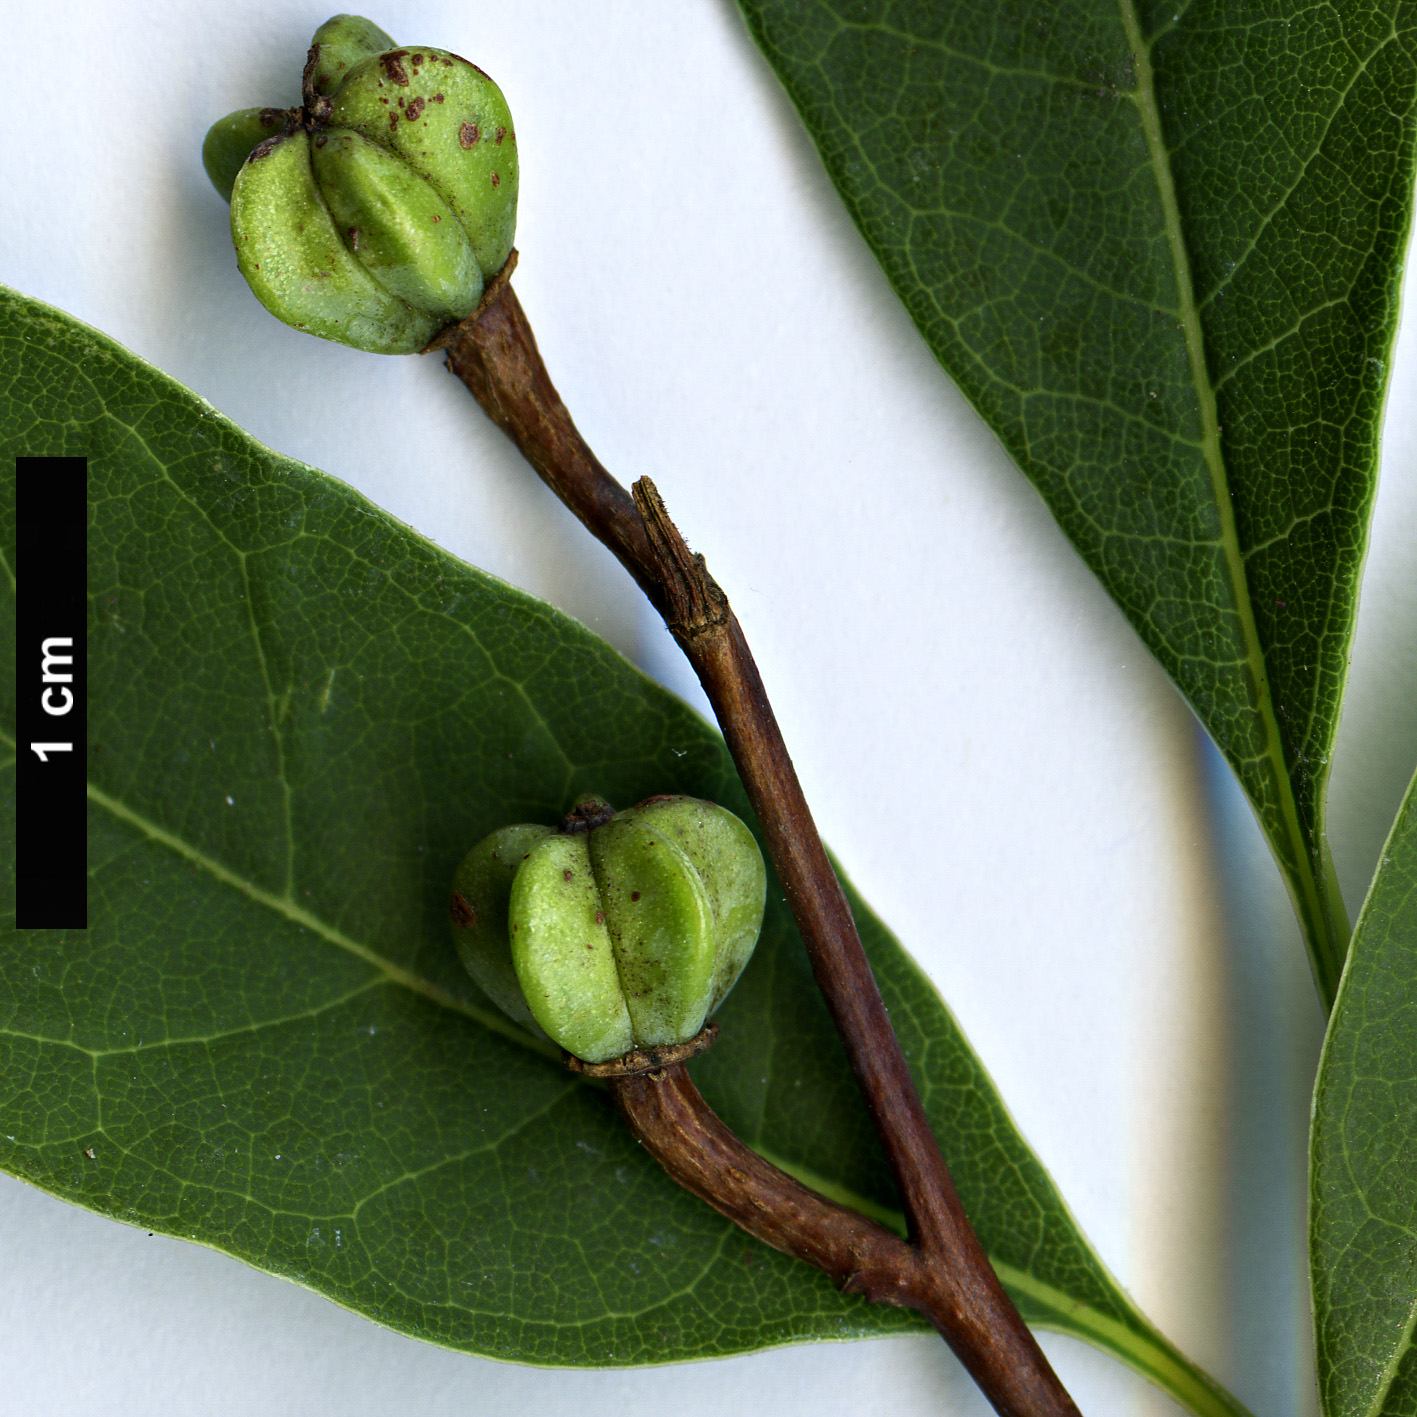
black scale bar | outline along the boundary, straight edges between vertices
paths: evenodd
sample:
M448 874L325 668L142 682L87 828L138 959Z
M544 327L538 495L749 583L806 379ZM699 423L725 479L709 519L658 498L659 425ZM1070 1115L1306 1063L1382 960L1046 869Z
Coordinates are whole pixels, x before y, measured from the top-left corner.
M15 484L17 619L15 681L17 698L16 833L16 924L18 928L87 929L86 773L87 459L80 457L18 457Z

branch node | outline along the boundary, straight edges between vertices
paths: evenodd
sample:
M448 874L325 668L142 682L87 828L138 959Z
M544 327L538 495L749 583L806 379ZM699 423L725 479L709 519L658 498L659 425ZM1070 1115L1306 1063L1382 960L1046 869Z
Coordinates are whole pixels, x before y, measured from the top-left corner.
M692 553L668 514L662 498L650 477L642 477L631 486L634 502L643 523L666 602L665 618L669 629L681 640L690 641L728 624L730 610L727 597L707 570L704 555Z

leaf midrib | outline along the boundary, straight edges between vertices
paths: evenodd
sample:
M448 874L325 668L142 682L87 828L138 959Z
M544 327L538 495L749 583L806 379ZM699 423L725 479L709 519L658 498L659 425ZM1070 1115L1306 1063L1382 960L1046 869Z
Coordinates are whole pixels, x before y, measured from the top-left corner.
M1207 366L1203 329L1167 146L1162 132L1148 41L1143 39L1134 0L1119 0L1122 23L1135 66L1136 84L1132 97L1140 118L1160 202L1177 286L1178 304L1201 427L1200 449L1209 473L1221 527L1220 540L1246 652L1246 662L1256 685L1257 712L1265 733L1266 752L1277 783L1280 817L1293 868L1279 862L1302 922L1315 978L1325 1010L1331 1010L1342 966L1342 948L1314 872L1313 860L1304 834L1284 752L1241 549L1220 436L1215 388Z
M138 813L90 782L87 787L88 799L114 817L193 864L246 897L357 958L383 975L387 981L401 986L435 1004L461 1014L500 1035L559 1062L560 1050L522 1032L511 1022L454 995L412 971L400 967L286 897L279 896L240 876L222 863Z

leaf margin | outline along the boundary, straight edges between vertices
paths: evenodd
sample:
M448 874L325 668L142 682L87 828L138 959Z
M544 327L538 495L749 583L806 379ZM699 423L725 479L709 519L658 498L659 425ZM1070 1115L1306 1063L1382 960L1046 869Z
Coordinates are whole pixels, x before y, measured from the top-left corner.
M1345 1139L1357 1092L1377 1079L1353 1077L1359 1054L1373 1067L1385 1058L1407 1059L1408 1076L1388 1080L1386 1103L1397 1102L1397 1123L1417 1123L1417 930L1417 775L1415 771L1386 841L1353 934L1353 942L1322 1047L1313 1098L1309 1170L1309 1245L1311 1294L1320 1395L1326 1417L1397 1417L1398 1409L1387 1406L1400 1377L1410 1401L1417 1393L1417 1165L1417 1132L1407 1133L1406 1199L1410 1209L1405 1270L1410 1286L1405 1327L1392 1341L1392 1355L1372 1377L1371 1392L1360 1392L1361 1380L1350 1372L1345 1380L1338 1370L1358 1360L1351 1324L1334 1316L1333 1290L1344 1284L1346 1264L1363 1232L1401 1230L1390 1215L1380 1217L1367 1202L1363 1181L1386 1190L1371 1165L1356 1167L1346 1159L1354 1151ZM1401 954L1386 958L1385 950L1402 951L1405 921L1407 999L1381 1001L1378 1019L1354 1020L1377 971L1402 979ZM1391 1290L1401 1283L1399 1269L1381 1277L1366 1270L1346 1275L1350 1302L1360 1302L1352 1292L1364 1284L1370 1290ZM1366 1221L1356 1225L1351 1214L1331 1221L1331 1211L1348 1199L1366 1212ZM1402 1199L1388 1191L1385 1208ZM1408 1015L1405 1031L1393 1015ZM1387 898L1393 891L1406 892L1396 902ZM1398 1187L1404 1173L1397 1158Z
M933 287L907 268L914 256L893 228L918 213L902 191L889 188L860 137L860 129L880 119L880 112L844 116L843 85L832 88L823 58L832 24L817 22L826 13L838 29L889 34L914 55L916 45L943 44L946 7L929 7L898 0L737 0L737 8L754 43L800 118L837 194L931 353L1038 492L1075 549L1177 687L1239 779L1261 825L1299 921L1319 997L1327 1011L1336 991L1351 929L1325 829L1326 789L1345 683L1341 672L1336 685L1323 684L1333 697L1322 753L1290 765L1268 667L1269 644L1260 633L1253 588L1241 556L1236 564L1233 505L1215 398L1219 383L1212 374L1189 273L1191 262L1152 72L1151 53L1160 42L1178 43L1182 25L1206 8L1202 0L1174 9L1153 3L1143 17L1144 0L1118 0L1116 13L1129 45L1127 65L1112 65L1106 52L1074 53L1078 71L1070 81L1118 99L1124 79L1138 79L1139 109L1167 227L1183 300L1191 307L1186 352L1205 425L1208 473L1221 475L1215 513L1229 523L1227 558L1238 611L1247 625L1245 662L1256 687L1264 750L1258 757L1278 763L1272 777L1280 798L1280 831L1267 819L1264 784L1242 769L1242 747L1228 742L1221 718L1209 719L1197 694L1184 683L1184 659L1167 653L1079 539L1040 478L1033 475L1023 446L1006 434L984 403L987 380L965 374L969 360L985 367L973 348L964 359L932 337L927 325L934 316L949 324L954 317ZM1368 349L1383 370L1376 400L1365 406L1369 433L1381 424L1396 329L1407 237L1414 219L1413 186L1417 171L1417 87L1408 91L1409 112L1388 114L1404 131L1385 192L1402 204L1397 226L1377 225L1371 255L1381 247L1387 263L1382 334ZM1357 519L1356 558L1333 583L1348 582L1343 664L1353 636L1357 588L1373 502L1378 452L1374 441ZM900 211L873 222L866 201L884 187ZM1025 10L1008 13L1018 24L1007 30L1016 39L1035 22L1042 32L1050 22ZM911 23L911 12L927 11L938 32L925 39ZM1315 788L1311 795L1312 835L1300 806L1299 782ZM948 273L967 282L980 275L962 262ZM1396 20L1374 52L1399 37ZM881 81L859 75L863 90ZM805 77L814 68L825 82L817 84ZM954 256L950 252L938 262L943 270ZM979 54L963 56L988 68ZM1000 163L1013 154L1001 144ZM1357 68L1365 72L1371 54Z

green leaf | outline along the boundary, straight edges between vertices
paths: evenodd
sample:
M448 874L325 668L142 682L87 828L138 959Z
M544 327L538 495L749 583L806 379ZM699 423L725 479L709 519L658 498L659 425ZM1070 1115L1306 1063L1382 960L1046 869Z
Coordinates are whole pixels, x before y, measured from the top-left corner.
M468 845L507 821L549 821L587 790L624 804L664 790L710 797L752 820L722 739L698 717L564 615L450 558L332 479L266 451L180 386L70 318L9 292L0 299L0 424L7 477L16 452L90 457L90 928L87 933L9 931L0 964L0 1165L51 1192L121 1219L197 1240L304 1283L392 1327L451 1347L544 1364L614 1365L733 1353L798 1339L876 1335L918 1327L915 1316L838 1297L824 1277L751 1241L667 1180L627 1136L600 1089L574 1078L478 995L456 960L445 917L451 871ZM852 899L868 950L979 1233L1028 1318L1106 1346L1202 1414L1243 1411L1150 1328L1092 1253L932 986L859 900ZM722 1013L724 1039L695 1066L703 1091L743 1138L818 1187L899 1225L892 1184L775 881L760 949ZM15 833L12 756L3 801L7 838ZM5 498L4 564L14 568L15 527ZM14 579L4 581L5 634L13 635ZM14 685L6 683L5 723L13 752Z
M1410 1417L1417 1412L1417 779L1415 775L1385 848L1354 933L1350 957L1327 1030L1316 1092L1311 1142L1311 1260L1320 1390L1326 1417Z
M1342 693L1375 478L1378 432L1411 206L1417 78L1417 11L1409 0L1361 0L1324 10L1279 0L1236 7L1213 0L1117 0L1029 5L958 0L739 0L754 34L801 113L844 200L926 341L1041 493L1064 530L1191 703L1243 782L1289 885L1325 1004L1337 988L1349 928L1324 839L1323 798Z

